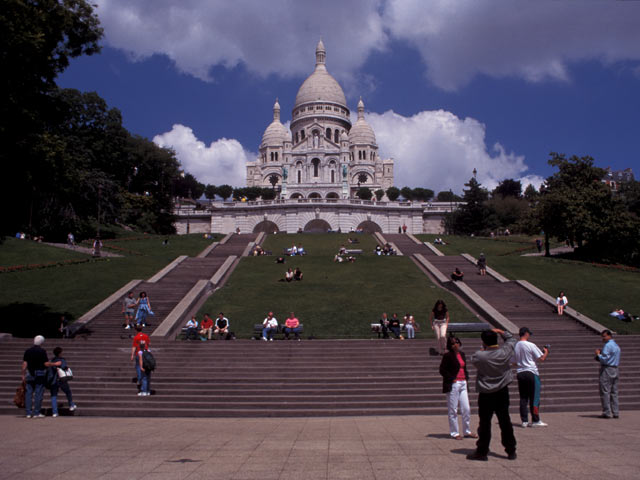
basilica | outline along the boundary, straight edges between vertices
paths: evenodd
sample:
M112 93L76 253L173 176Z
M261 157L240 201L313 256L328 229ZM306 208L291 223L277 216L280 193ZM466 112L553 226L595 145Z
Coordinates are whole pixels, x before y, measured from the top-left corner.
M393 185L393 159L380 159L374 131L365 119L364 104L361 98L357 106L357 119L353 125L350 119L350 113L343 90L326 68L326 50L321 40L317 45L315 70L303 83L297 93L289 130L281 123L280 106L276 99L273 109L273 121L264 132L257 159L247 163L247 186L277 187L283 199L321 198L336 199L355 198L357 192L362 186L374 192L387 189Z

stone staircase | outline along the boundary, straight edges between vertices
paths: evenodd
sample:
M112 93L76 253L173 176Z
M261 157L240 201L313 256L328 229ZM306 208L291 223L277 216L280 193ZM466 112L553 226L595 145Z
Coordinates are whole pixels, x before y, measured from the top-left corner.
M193 342L152 340L151 344L158 366L151 379L153 396L137 398L134 369L130 360L130 339L78 338L69 340L47 340L44 346L50 353L55 345L63 346L65 356L75 375L72 385L77 416L264 417L427 414L445 415L446 406L438 368L441 357L427 355L433 340L367 340L287 341L262 342L252 340ZM551 355L541 366L542 392L541 413L568 411L599 411L598 365L593 359L593 350L601 344L596 335L536 335L532 338L540 345L551 343ZM11 402L20 380L20 359L31 342L24 339L3 340L0 352L0 414L13 415L23 414ZM620 400L622 409L640 409L640 337L616 337L622 349ZM480 347L479 339L463 339L463 347L468 355ZM517 413L517 387L515 381L512 385L512 412ZM61 415L70 415L64 396L60 396ZM474 409L477 404L475 390L472 386L471 402ZM44 407L49 407L49 394L45 393ZM475 370L470 368L471 378L475 379Z

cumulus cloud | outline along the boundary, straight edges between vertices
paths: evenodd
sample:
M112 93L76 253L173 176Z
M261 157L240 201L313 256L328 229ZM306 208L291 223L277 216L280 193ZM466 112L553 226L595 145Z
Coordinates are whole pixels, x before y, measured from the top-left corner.
M410 117L406 117L390 111L381 114L375 113L367 113L366 118L374 130L380 150L380 154L383 158L394 157L395 186L428 187L437 192L452 189L460 194L464 185L472 176L473 169L477 169L477 180L487 188L492 189L502 180L507 178L520 179L524 187L531 183L538 188L543 179L534 175L526 175L528 168L524 161L524 157L508 151L497 142L490 150L485 143L485 125L472 118L461 119L449 112L440 111L423 111Z
M211 68L217 65L230 68L242 64L251 72L264 77L274 73L282 76L307 75L314 62L313 49L321 36L326 47L328 69L344 79L349 78L364 62L372 49L384 48L386 40L380 12L381 0L326 0L322 2L304 2L293 0L256 1L252 0L219 1L203 0L185 0L178 2L171 0L97 0L97 11L110 46L128 51L133 59L143 59L155 54L164 54L174 61L179 70L205 80L211 80Z
M426 64L428 77L438 87L448 90L455 90L479 74L495 77L515 76L534 82L551 79L558 81L569 81L568 63L596 59L608 64L621 60L640 60L640 29L637 22L640 17L640 2L577 2L542 0L527 2L484 0L388 0L384 12L384 22L392 37L405 40L417 48Z
M216 141L207 146L195 136L191 128L176 123L171 131L155 136L152 141L159 146L171 148L176 152L176 156L184 169L193 175L202 183L215 185L228 184L234 186L246 186L246 162L254 159L256 155L245 150L237 140L223 138Z

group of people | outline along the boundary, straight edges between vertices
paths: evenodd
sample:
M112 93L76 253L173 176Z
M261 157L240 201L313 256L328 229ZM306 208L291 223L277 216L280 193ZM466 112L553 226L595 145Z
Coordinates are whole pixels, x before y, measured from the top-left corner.
M381 247L380 245L376 245L375 249L374 250L374 254L379 256L383 255L388 256L392 255L396 255L396 251L395 250L389 243L385 243L385 245Z
M74 412L77 406L73 401L72 394L68 381L70 377L67 363L62 354L62 347L55 347L53 351L54 357L49 361L46 351L41 345L46 341L43 336L39 335L34 338L33 346L26 350L23 356L22 369L22 381L25 386L25 402L26 418L41 418L46 417L42 410L42 403L45 389L48 388L51 396L52 417L59 417L59 407L57 399L59 390L63 391L67 398L69 412Z
M443 356L439 370L443 380L443 393L447 393L449 428L451 437L461 441L464 437L477 438L476 450L467 456L468 460L487 461L491 436L491 424L494 413L497 417L501 433L501 441L509 460L516 460L516 440L509 412L509 385L513 380L512 366L516 366L516 377L520 399L519 410L522 427L547 427L541 419L539 410L541 387L538 364L545 361L549 354L549 345L540 348L530 341L532 333L528 327L522 327L519 331L519 339L514 338L511 333L496 329L483 331L481 335L482 349L474 354L469 361L477 369L476 388L478 395L479 424L476 436L470 428L470 411L467 383L469 379L466 356L462 350L462 343L458 337L451 336L446 340L447 353ZM599 386L602 409L601 419L619 418L618 389L618 368L620 360L620 348L612 338L611 331L605 330L600 333L605 347L595 350L595 360L600 363ZM462 435L459 429L458 408L462 419ZM499 345L498 336L502 337L503 345Z
M272 311L269 311L262 324L262 341L273 341L274 334L278 333L280 326ZM282 331L284 334L286 340L290 340L290 335L294 334L296 340L300 342L300 334L302 330L300 322L293 311L290 313L282 327Z
M350 255L344 244L339 248L339 252L335 255L333 261L337 263L347 262L351 263L355 263L356 259L355 255Z
M136 325L147 326L147 317L155 315L151 308L151 302L145 291L140 292L139 297L135 300L133 291L129 291L122 301L122 313L124 316L124 328L129 329L133 327L134 319Z
M302 256L306 255L306 252L303 246L300 243L297 247L294 243L291 248L286 249L285 253L288 255L293 256Z
M303 279L303 273L299 267L294 268L296 269L288 268L285 274L284 278L280 279L279 281L291 282L294 281L302 281Z
M230 330L230 321L224 316L223 312L220 312L215 321L211 318L209 314L205 313L199 326L195 315L191 317L185 325L186 329L186 340L197 340L198 338L203 341L211 340L212 336L217 339L224 339L229 340L233 338L233 334Z
M404 340L405 336L401 333L403 326L406 333L406 339L414 339L416 331L419 331L419 326L415 320L414 316L408 313L403 317L402 324L396 312L390 318L386 312L383 312L379 321L380 327L379 331L382 335L383 338L390 338L390 332L394 338Z

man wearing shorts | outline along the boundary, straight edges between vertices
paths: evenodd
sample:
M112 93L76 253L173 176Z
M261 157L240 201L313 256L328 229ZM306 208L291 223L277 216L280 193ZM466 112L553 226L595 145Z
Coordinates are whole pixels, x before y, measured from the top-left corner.
M134 297L133 291L131 291L123 298L122 312L124 316L125 324L125 329L131 329L131 322L133 321L135 312L136 301Z

